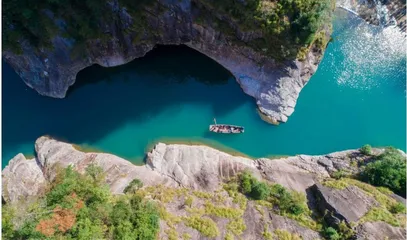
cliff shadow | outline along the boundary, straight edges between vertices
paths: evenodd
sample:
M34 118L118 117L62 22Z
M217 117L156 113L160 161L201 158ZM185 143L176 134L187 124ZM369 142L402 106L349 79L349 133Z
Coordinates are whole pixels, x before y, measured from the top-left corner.
M170 108L174 114L186 104L200 104L209 105L215 117L219 118L243 104L249 101L254 102L251 97L245 95L232 75L224 68L213 60L198 52L185 46L159 46L144 57L135 60L123 66L108 68L93 66L85 69L78 74L76 83L72 86L65 99L57 99L41 96L24 84L18 76L7 64L3 63L3 149L22 143L33 142L41 135L49 135L74 143L80 143L85 142L91 144L99 140L116 129L130 122L147 122L153 116L160 114ZM212 121L212 117L207 120L209 125ZM207 129L207 125L202 127Z

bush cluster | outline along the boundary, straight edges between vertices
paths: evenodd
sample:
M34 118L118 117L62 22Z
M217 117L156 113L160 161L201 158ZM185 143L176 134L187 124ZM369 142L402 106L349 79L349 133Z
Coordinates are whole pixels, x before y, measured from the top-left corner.
M147 201L138 195L112 196L107 185L105 183L104 177L100 168L94 165L90 165L86 170L86 174L80 174L69 167L58 174L49 191L44 198L38 200L44 204L33 205L25 220L21 227L17 227L12 224L12 217L6 218L7 231L3 232L3 239L141 239L155 239L159 229L159 215L155 205L151 202ZM11 207L5 205L5 212Z
M364 170L360 173L361 180L373 185L386 187L396 193L405 197L406 195L406 158L397 150L393 148L388 148L384 153L376 157L375 161L367 164Z
M305 212L306 205L304 204L305 199L301 198L299 195L289 191L285 188L279 184L270 184L263 182L259 181L255 178L248 172L243 172L239 177L240 191L253 199L258 200L266 200L272 203L278 207L279 211L283 214L288 214L299 215Z

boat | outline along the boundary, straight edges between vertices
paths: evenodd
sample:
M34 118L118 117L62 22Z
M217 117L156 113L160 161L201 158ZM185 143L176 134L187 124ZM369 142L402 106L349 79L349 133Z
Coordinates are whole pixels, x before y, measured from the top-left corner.
M214 119L214 123L216 124L209 125L209 131L217 133L234 134L240 133L244 133L244 127L240 126L225 124L218 124L216 123L216 119Z

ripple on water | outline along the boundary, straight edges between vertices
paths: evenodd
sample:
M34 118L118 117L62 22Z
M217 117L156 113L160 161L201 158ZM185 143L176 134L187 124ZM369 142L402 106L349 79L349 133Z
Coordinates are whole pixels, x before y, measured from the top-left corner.
M333 57L342 56L343 60L339 64L335 61L331 61L331 67L337 78L337 84L353 88L364 89L378 88L383 84L388 84L388 82L382 81L378 81L376 76L380 73L382 79L390 79L394 78L394 74L400 74L405 75L405 66L406 60L405 56L406 50L406 39L402 33L396 28L391 26L387 27L373 26L368 24L359 18L338 8L336 16L339 21L335 21L335 32L333 36L333 41L336 41L339 46L327 57ZM342 21L347 17L351 21Z

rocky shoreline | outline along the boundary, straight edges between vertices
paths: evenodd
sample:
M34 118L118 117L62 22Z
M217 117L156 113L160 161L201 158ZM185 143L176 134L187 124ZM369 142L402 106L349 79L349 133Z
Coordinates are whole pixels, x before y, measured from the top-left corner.
M287 188L306 195L308 200L308 205L312 211L330 211L332 216L326 221L332 221L333 226L340 218L350 224L356 223L356 234L359 239L382 239L385 235L392 239L404 239L405 232L402 228L392 226L384 222L364 222L363 217L373 208L379 205L374 195L371 195L355 182L356 186L351 184L353 180L349 180L349 186L343 189L334 189L326 186L325 181L333 176L337 171L345 171L349 173L355 173L359 171L358 165L370 161L371 156L365 156L358 150L349 150L318 156L301 155L271 160L264 158L254 160L244 157L232 156L207 146L169 145L160 142L147 154L145 166L136 166L126 160L110 154L102 153L86 153L76 150L73 145L55 140L48 137L41 137L35 142L36 159L26 159L21 153L13 158L2 172L2 199L8 204L16 204L36 198L45 192L49 183L53 180L58 169L70 166L81 173L91 163L99 165L103 170L106 176L106 182L109 186L112 193L121 194L126 186L135 178L140 179L147 188L151 186L168 189L186 189L208 193L219 192L225 180L232 178L242 171L249 171L257 178L280 184ZM319 233L303 226L294 220L271 213L267 218L271 229L283 229L294 234L300 235L304 239L321 239ZM242 236L243 239L261 239L264 222L264 216L259 215L255 202L249 201L243 217L247 227ZM181 200L176 200L166 204L167 210L176 215L186 214L185 210L177 207ZM181 224L177 226L177 230L188 231L194 239L200 238L200 234ZM166 226L164 221L161 225L160 236L166 236ZM383 153L383 149L373 149L372 155ZM222 225L222 219L213 219L216 223ZM225 232L221 232L220 236L224 236ZM199 203L199 197L195 202ZM227 231L221 227L221 231Z
M214 60L233 74L245 93L255 98L258 108L266 117L268 121L273 123L286 122L288 118L293 112L300 92L314 73L322 58L325 46L316 47L310 46L309 51L301 62L297 59L279 62L264 53L267 49L258 50L248 47L248 43L262 38L262 31L241 29L228 15L217 14L215 19L206 19L212 24L201 24L194 19L199 17L198 13L206 11L216 12L199 5L199 1L185 0L180 1L162 0L158 1L158 5L144 9L148 13L146 23L150 31L135 32L131 28L135 21L128 12L116 0L111 2L116 9L118 21L106 24L105 32L112 34L107 42L96 40L89 43L81 52L82 56L74 56L74 40L57 35L52 41L53 49L37 49L26 42L22 44L23 54L17 55L3 48L3 58L18 74L28 86L36 90L39 94L56 98L64 98L69 87L75 83L76 76L79 71L94 64L106 67L112 67L125 64L137 58L142 57L157 45L185 45L194 49ZM236 32L230 36L221 29L213 27L220 20L234 27L230 31ZM326 44L331 32L329 22L322 31ZM135 34L139 40L135 41Z

